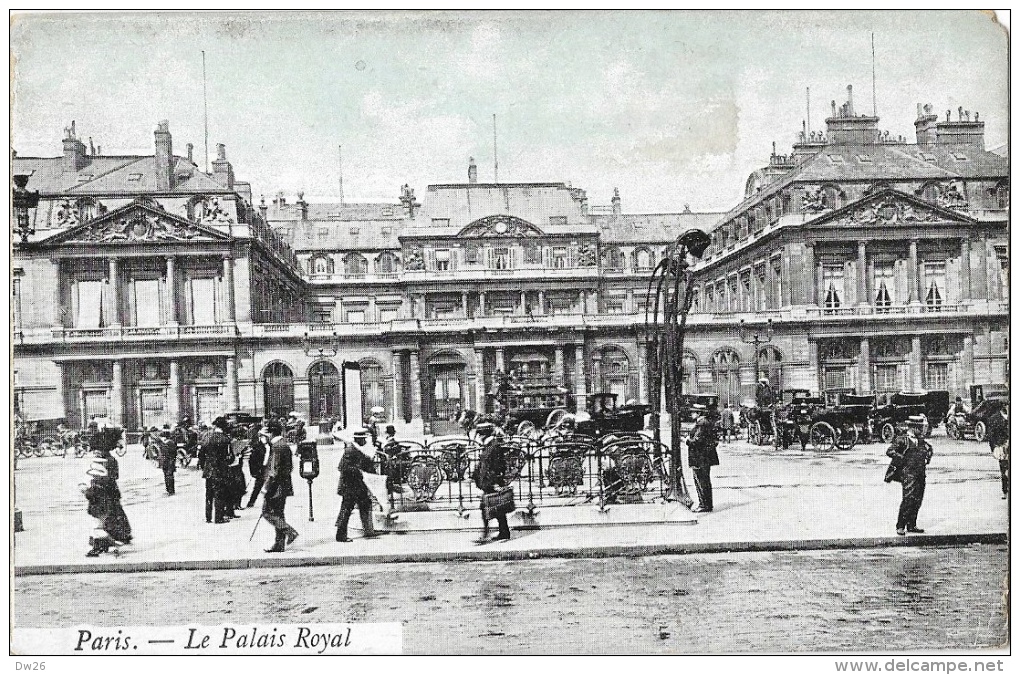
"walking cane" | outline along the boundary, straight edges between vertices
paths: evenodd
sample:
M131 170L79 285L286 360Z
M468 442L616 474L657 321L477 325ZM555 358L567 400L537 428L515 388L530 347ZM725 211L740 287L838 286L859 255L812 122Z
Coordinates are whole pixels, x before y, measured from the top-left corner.
M260 515L256 522L249 540L249 542L253 541L254 536L257 529L262 519L263 519L261 515Z

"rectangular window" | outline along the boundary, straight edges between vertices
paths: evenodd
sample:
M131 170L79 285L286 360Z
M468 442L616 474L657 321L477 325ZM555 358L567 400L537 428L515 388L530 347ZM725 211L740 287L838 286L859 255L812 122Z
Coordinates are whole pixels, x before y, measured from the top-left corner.
M191 278L191 297L192 325L211 325L216 323L215 300L215 279L211 277L205 278Z
M479 262L480 248L477 244L470 244L470 243L465 246L464 261L468 264L476 264Z
M772 264L773 270L773 281L772 298L773 302L772 307L779 308L783 306L782 264L780 260L774 260Z
M134 326L157 326L161 324L160 279L137 279L133 281Z
M317 231L317 235L319 239L324 239L328 236L329 232L328 228L324 227L320 227Z
M103 293L105 282L100 281L80 281L75 284L77 289L77 310L74 324L75 328L97 328L103 325Z
M552 268L561 269L568 267L568 249L565 247L554 247L552 251Z
M742 295L741 302L741 311L748 312L752 310L752 280L750 272L742 274L740 278Z
M12 293L13 329L16 330L22 325L21 310L21 302L20 279L14 278L12 281Z
M317 307L312 310L312 321L318 323L332 323L332 309L328 307Z
M998 258L999 268L1000 293L1003 300L1008 300L1010 295L1009 290L1009 262L1008 257L1004 254L1000 254Z
M826 389L840 389L848 387L848 376L847 367L825 367L825 383Z
M388 322L396 320L398 317L399 310L395 307L379 307L379 322Z
M219 387L196 387L195 392L196 402L195 419L208 420L216 419L222 412L222 399L220 395Z
M889 312L889 308L893 305L896 299L895 294L895 264L891 261L876 262L874 266L874 277L873 281L874 295L874 301L876 312L881 313Z
M530 242L524 245L524 264L541 264L542 258L542 247L537 243Z
M504 270L511 269L511 257L509 248L495 248L492 253L493 255L493 261L492 268L499 270Z
M566 216L549 216L549 224L552 226L564 226L568 225Z
M605 303L605 312L608 314L624 314L624 301L621 299L607 299Z
M823 290L824 306L827 310L841 307L845 300L844 281L844 266L840 264L838 265L823 265Z
M927 262L923 264L923 269L925 288L924 294L925 300L925 305L931 310L938 310L945 303L946 293L946 264L943 260L936 262Z
M433 218L431 221L433 227L449 227L450 222L450 218Z
M948 388L949 378L949 367L947 363L927 363L925 371L925 380L924 385L926 389L933 390L944 390Z
M440 249L435 251L435 269L438 271L446 271L450 270L450 261L451 259L450 250L446 249Z
M878 391L894 391L898 390L897 365L877 365L875 368L875 389Z
M365 323L366 313L364 309L348 309L345 314L345 323Z

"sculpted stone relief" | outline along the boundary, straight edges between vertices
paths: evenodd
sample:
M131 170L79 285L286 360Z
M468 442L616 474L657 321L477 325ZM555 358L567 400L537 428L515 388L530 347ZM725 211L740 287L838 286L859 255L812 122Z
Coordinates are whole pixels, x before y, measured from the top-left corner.
M81 233L77 238L82 241L105 242L173 241L188 241L199 235L199 231L172 220L144 212L125 213L120 217L103 223L97 227Z

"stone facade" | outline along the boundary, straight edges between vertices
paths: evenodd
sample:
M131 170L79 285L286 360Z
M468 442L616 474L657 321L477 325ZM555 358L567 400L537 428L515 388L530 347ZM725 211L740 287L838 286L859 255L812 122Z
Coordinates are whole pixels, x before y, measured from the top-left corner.
M828 120L827 134L802 134L791 155L772 155L769 165L750 174L743 202L728 213L623 214L618 192L607 207L590 205L584 191L559 183L478 184L469 170L468 183L429 185L420 203L409 185L392 204L313 204L278 196L255 206L246 183L237 182L221 145L214 173L205 174L187 157L174 156L168 126L159 124L152 157L107 157L88 152L69 128L62 158L14 158L15 173L31 173L28 189L41 192L34 237L14 250L15 399L21 413L32 419L65 417L78 425L94 414L107 414L132 428L241 408L258 413L298 410L314 421L340 414L342 362L360 363L364 409L380 404L396 422L438 433L449 431L460 408L482 409L497 372L511 369L534 383L565 387L580 406L591 393L612 392L622 399L647 400L643 330L651 271L677 236L692 226L710 232L713 242L695 270L696 296L689 323L686 387L738 404L750 399L757 374L784 388L802 387L826 393L942 389L965 395L969 384L1006 381L1008 366L1008 161L983 148L983 122L933 120L929 108L919 107L916 144L878 132L877 118L855 115L851 99ZM765 320L772 319L771 341L756 348L740 338L740 321L762 334Z

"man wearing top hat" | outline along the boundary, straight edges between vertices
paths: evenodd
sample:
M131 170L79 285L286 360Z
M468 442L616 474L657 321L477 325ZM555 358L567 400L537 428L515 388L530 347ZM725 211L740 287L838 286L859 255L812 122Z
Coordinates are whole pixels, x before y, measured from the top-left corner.
M713 512L713 499L711 477L711 467L719 464L719 459L716 448L718 441L713 418L708 409L695 410L695 424L688 441L688 460L692 471L699 504L692 512Z
M298 531L285 521L285 511L286 499L294 494L292 479L293 466L292 453L289 445L284 436L284 426L277 420L270 420L265 423L263 435L269 448L269 457L266 469L265 493L262 517L275 527L276 533L274 545L265 552L284 552L286 545L293 543L298 536Z
M365 429L357 429L353 433L337 468L340 473L337 492L342 499L341 507L336 522L336 542L350 542L348 535L349 520L355 508L358 508L365 539L377 536L373 528L371 494L363 478L363 472L374 473L374 445L370 443L370 433Z
M930 461L933 453L931 445L924 440L926 421L923 416L913 416L908 419L908 430L904 433L898 434L886 453L892 460L893 467L897 467L896 478L887 478L887 480L899 480L902 484L902 498L896 525L896 535L904 536L908 533L924 533L923 529L918 528L916 524L918 513L924 497L926 478L926 466Z
M230 439L226 432L230 426L225 417L219 417L214 420L212 429L200 436L199 463L205 483L205 517L207 523L212 522L219 524L227 522L227 518L236 517L228 504L228 475L230 459Z

